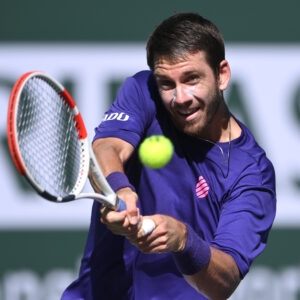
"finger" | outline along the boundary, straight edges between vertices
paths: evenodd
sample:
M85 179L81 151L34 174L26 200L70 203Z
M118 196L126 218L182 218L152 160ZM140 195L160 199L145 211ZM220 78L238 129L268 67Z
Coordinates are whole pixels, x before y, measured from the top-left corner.
M126 217L126 211L117 212L110 209L106 207L103 209L101 209L101 221L106 224L111 223L123 223Z
M141 252L146 253L160 253L158 254L164 253L168 251L167 245L163 243L157 244L159 243L152 244L151 242L150 244L146 242L147 243L142 243L140 240L139 242L133 243Z
M128 218L131 225L134 226L138 225L138 224L141 220L140 212L138 207L136 205L136 201L130 199L126 202L127 210L126 208Z

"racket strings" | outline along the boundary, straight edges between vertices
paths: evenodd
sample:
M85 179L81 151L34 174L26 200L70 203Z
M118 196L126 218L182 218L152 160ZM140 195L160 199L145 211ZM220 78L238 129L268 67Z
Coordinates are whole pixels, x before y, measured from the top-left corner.
M77 181L78 173L80 169L81 155L80 141L78 139L72 112L55 89L41 78L31 78L26 84L22 93L20 100L17 118L17 127L20 151L30 173L37 183L50 194L63 197L71 193Z

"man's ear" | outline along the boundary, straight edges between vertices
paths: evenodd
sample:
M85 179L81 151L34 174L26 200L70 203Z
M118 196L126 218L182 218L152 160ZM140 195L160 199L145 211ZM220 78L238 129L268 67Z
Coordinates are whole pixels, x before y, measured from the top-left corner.
M219 89L222 91L226 90L229 84L231 76L231 72L229 64L227 60L222 60L220 64L219 75Z

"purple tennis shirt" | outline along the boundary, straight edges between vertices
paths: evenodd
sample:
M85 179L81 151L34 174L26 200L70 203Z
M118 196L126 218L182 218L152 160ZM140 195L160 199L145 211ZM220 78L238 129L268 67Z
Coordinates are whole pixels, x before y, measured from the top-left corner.
M156 134L163 134L172 140L174 147L174 154L169 164L157 171L141 165L135 152L125 167L127 176L138 192L140 209L143 215L166 214L174 217L188 224L205 240L215 247L231 255L236 262L242 277L246 275L252 262L264 250L275 215L276 208L275 175L273 167L262 148L258 145L247 127L238 121L242 129L241 137L225 143L213 143L185 135L174 127L161 101L153 75L150 71L142 71L127 79L122 86L115 101L106 113L102 121L95 131L95 139L105 137L117 137L130 143L137 149L143 138ZM111 234L100 221L99 204L95 202L93 206L90 229L82 261L79 277L65 290L62 300L77 299L93 300L97 299L134 300L207 299L188 285L176 267L172 253L158 254L143 254L122 237Z

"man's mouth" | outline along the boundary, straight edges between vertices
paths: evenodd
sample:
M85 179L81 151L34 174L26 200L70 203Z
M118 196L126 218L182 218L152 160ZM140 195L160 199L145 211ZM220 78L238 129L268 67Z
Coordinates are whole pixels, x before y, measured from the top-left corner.
M192 109L177 109L176 111L177 115L184 119L184 121L191 121L196 118L196 117L198 114L199 108L194 108Z

